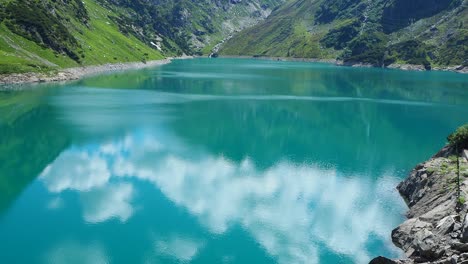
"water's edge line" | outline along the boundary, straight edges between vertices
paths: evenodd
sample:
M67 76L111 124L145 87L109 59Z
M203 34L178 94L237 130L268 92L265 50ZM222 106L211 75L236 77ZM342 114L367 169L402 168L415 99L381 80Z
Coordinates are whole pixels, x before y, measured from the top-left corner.
M284 57L280 57L258 56L260 57L251 56L219 55L218 58L227 58L250 59L264 60L279 61L286 61L320 63L325 63L340 66L352 67L365 68L387 69L394 70L413 71L422 72L426 71L447 72L452 72L464 74L468 74L468 67L458 66L435 67L430 70L426 70L422 65L406 64L392 64L386 67L381 67L370 64L354 62L346 63L344 61L335 59L305 58Z
M37 72L18 73L4 74L0 74L0 90L11 89L8 85L16 85L13 89L22 89L17 85L37 83L62 82L76 80L86 77L102 74L130 70L134 70L158 66L170 63L174 59L208 58L205 56L182 56L180 57L169 57L164 59L145 62L108 63L106 64L85 66L60 69L56 72L41 73ZM342 61L334 59L296 58L288 57L266 57L220 55L219 58L250 59L278 61L308 62L315 63L324 63L332 65L365 68L375 68L410 71L426 71L421 65L401 64L393 64L387 67L377 67L370 64L356 63L345 63ZM434 68L429 71L450 72L468 74L468 67L457 68L457 66L452 67Z
M56 72L43 73L33 72L22 73L0 74L0 89L9 89L8 85L15 85L15 89L20 89L22 84L57 82L62 82L76 80L86 77L102 74L147 68L159 66L167 64L176 59L189 59L194 57L188 56L181 57L169 57L164 59L145 62L108 63L106 64L85 66L60 69Z

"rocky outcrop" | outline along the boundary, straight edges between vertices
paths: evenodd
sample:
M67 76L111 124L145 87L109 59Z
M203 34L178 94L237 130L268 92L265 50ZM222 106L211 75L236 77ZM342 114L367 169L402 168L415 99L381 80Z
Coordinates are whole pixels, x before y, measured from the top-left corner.
M383 263L441 263L454 264L459 263L468 264L468 220L466 216L466 199L468 192L468 165L467 158L462 153L458 154L452 146L446 146L428 161L418 165L412 170L408 178L399 184L397 188L409 207L407 214L408 220L392 231L392 240L394 244L403 250L408 260L391 260L381 257L376 258L370 262L374 264ZM460 183L458 189L457 164L457 155L459 155Z

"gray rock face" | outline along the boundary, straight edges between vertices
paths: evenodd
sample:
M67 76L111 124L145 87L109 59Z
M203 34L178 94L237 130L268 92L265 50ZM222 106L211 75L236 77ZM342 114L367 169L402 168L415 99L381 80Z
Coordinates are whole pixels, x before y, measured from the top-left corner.
M441 235L445 235L453 231L455 223L455 219L454 216L451 215L444 218L439 221L436 227L437 231L437 233Z
M468 244L459 242L454 241L456 242L454 242L450 245L453 249L463 253L468 252Z
M462 229L461 234L461 241L464 242L468 242L468 219L466 218L465 218Z
M427 230L433 230L432 224L422 221L418 219L411 219L406 221L398 227L392 231L392 240L395 244L406 252L413 252L415 251L410 249L413 248L416 243L415 240L415 235L422 231ZM409 254L408 257L413 254Z
M408 259L404 260L391 260L380 257L373 259L371 263L383 264L402 263L444 263L451 264L468 263L468 219L466 219L466 205L458 204L457 187L456 159L454 149L449 146L445 147L429 160L416 166L411 172L408 178L399 184L397 188L408 205L407 220L391 232L394 244L403 250ZM461 179L460 188L461 196L468 197L468 182ZM466 159L460 159L460 166L468 166Z
M414 263L413 261L409 260L393 260L380 256L375 258L368 264L410 264Z
M413 242L413 247L418 254L422 257L429 260L434 260L440 257L444 253L445 249L441 247L441 238L433 233L427 229L422 229L415 234Z

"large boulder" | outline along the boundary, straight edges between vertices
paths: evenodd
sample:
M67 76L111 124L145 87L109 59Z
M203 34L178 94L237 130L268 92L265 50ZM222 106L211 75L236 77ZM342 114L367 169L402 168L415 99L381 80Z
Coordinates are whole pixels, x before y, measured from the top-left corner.
M413 247L415 250L414 254L418 255L423 258L429 260L434 260L440 257L444 253L445 249L441 246L440 237L427 229L424 229L417 232L414 237L413 243Z
M442 242L443 234L445 234L453 229L454 221L452 222L450 218L442 219L445 221L440 221L440 225L436 228L430 223L417 218L413 218L406 221L397 228L392 231L392 241L405 252L406 256L430 261L439 258L445 251L445 243Z
M454 228L455 222L456 224L455 217L456 216L451 215L449 216L447 216L439 221L436 227L437 233L443 235L450 233Z

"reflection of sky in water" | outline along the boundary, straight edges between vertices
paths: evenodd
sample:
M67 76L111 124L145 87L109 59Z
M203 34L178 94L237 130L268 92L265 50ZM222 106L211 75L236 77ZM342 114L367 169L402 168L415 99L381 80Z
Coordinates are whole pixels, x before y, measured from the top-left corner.
M94 242L85 244L81 244L74 241L67 241L60 244L60 245L49 252L44 261L51 264L61 264L65 263L70 264L88 263L99 264L104 264L109 263L108 257L105 252L102 246L98 243Z
M231 226L239 225L249 233L269 255L273 256L281 263L319 263L321 246L337 254L349 256L359 264L373 257L367 246L377 240L385 244L386 251L397 253L389 240L390 231L401 221L400 211L404 210L403 203L393 189L398 180L383 174L377 182L358 175L344 175L332 168L323 168L310 164L294 164L287 161L280 162L265 170L259 170L247 159L237 165L221 156L187 153L180 148L171 148L172 142L161 142L153 133L132 133L122 139L101 144L72 148L62 153L40 176L50 193L59 193L69 190L80 192L83 218L87 223L101 223L114 218L124 223L135 214L142 213L136 207L144 208L145 202L134 198L138 191L133 185L137 180L151 183L176 205L185 209L213 234L222 234L229 231ZM160 254L187 262L204 249L202 239L171 237L155 242L155 250ZM101 257L97 252L92 254Z
M29 113L17 112L17 108L2 107L2 113L15 113L0 128L0 148L11 157L1 170L0 187L11 183L0 217L0 258L2 263L206 263L363 263L377 255L396 257L399 253L390 241L391 230L403 220L404 204L394 188L410 168L439 149L445 136L466 120L466 77L443 73L415 73L369 69L340 68L319 64L263 62L244 60L191 60L174 62L159 69L91 78L51 92L31 101L44 100ZM97 89L91 87L128 88L133 90Z

